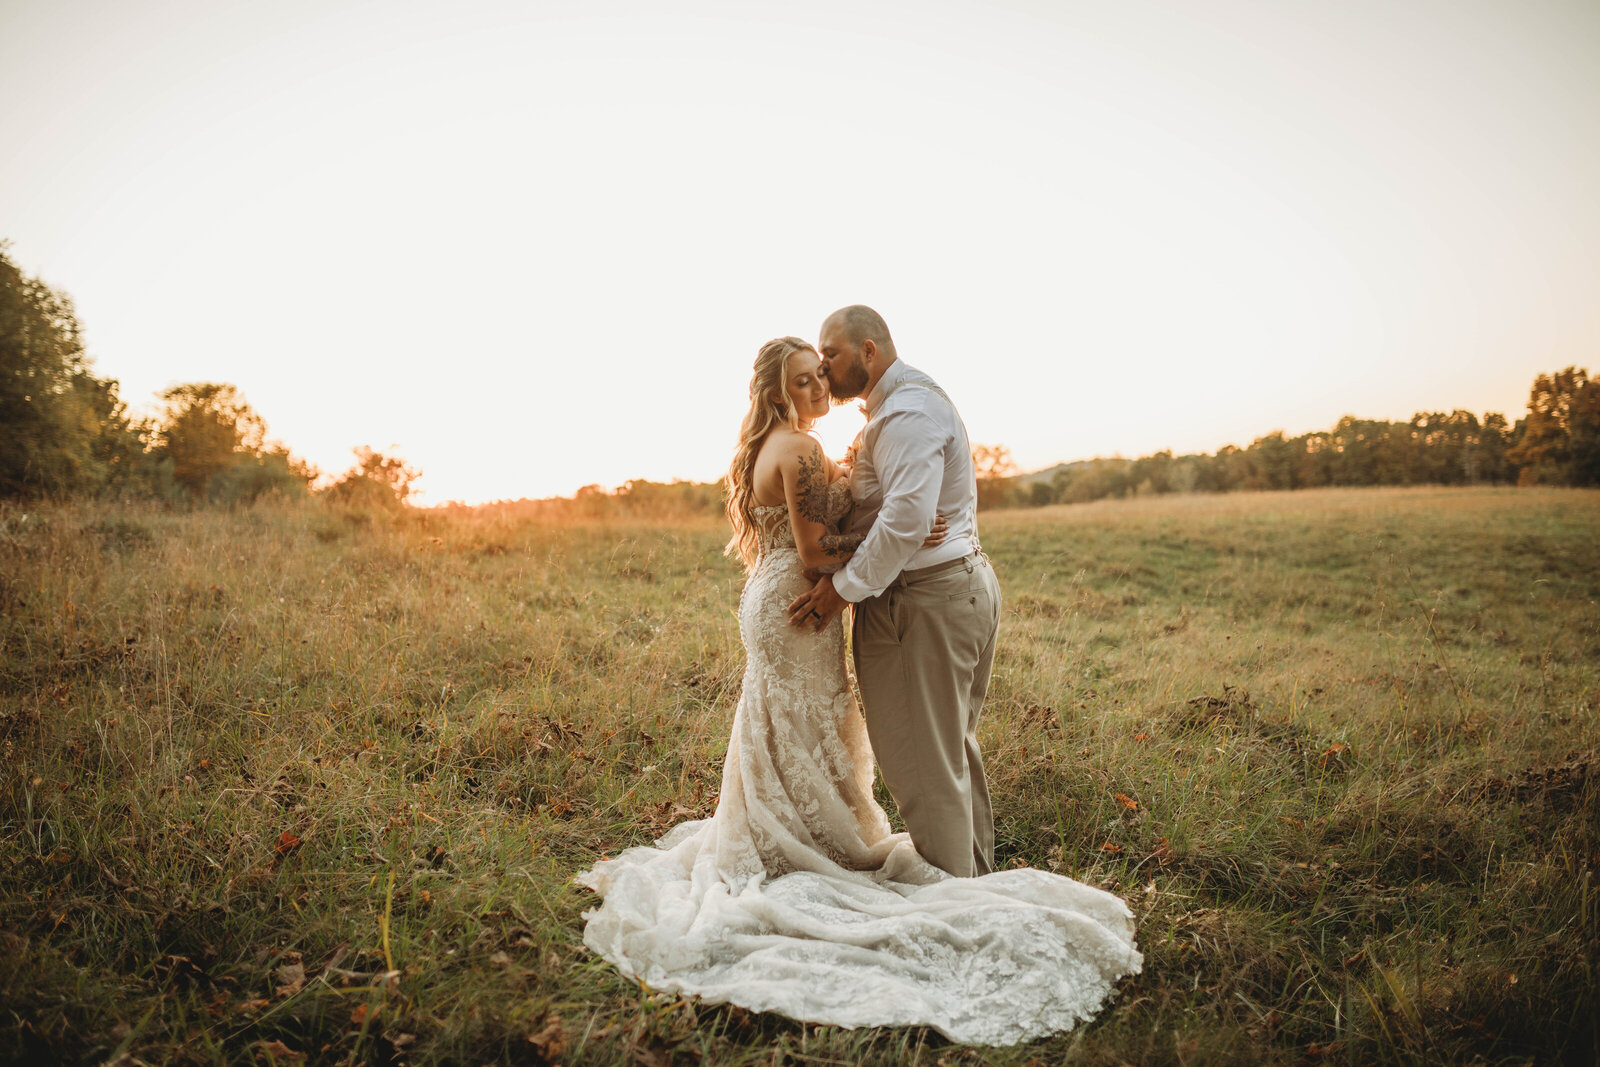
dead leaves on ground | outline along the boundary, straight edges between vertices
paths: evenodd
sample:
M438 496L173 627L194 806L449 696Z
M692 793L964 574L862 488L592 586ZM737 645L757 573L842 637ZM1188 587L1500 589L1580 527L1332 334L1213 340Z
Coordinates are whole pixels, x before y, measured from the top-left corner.
M257 1063L275 1064L303 1062L306 1058L306 1053L292 1049L279 1039L257 1041L251 1048Z
M1476 786L1480 795L1498 798L1510 797L1523 802L1535 801L1561 809L1575 806L1600 779L1600 750L1592 749L1572 754L1560 762L1527 768L1508 777L1490 776Z
M536 1055L546 1064L558 1064L567 1046L563 1022L561 1016L548 1016L542 1029L527 1037L527 1041Z
M293 961L282 964L274 970L275 996L279 999L286 999L295 995L304 987L307 976L303 965L297 958Z

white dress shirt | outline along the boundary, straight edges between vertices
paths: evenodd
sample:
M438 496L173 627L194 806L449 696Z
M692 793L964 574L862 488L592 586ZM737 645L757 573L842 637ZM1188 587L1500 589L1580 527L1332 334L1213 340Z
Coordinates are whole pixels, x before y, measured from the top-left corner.
M866 399L868 418L852 473L851 488L855 506L850 528L858 533L871 527L864 542L834 578L834 589L846 600L854 603L881 594L903 570L922 568L961 558L977 550L975 471L965 427L953 405L932 379L899 359L888 367ZM938 515L944 515L949 527L945 541L932 548L921 547Z

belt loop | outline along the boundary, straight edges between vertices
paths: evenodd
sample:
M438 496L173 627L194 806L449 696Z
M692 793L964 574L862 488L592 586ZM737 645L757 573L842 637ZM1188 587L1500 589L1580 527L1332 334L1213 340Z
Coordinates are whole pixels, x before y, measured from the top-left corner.
M962 559L966 572L970 575L974 570L974 559L972 555L970 555Z

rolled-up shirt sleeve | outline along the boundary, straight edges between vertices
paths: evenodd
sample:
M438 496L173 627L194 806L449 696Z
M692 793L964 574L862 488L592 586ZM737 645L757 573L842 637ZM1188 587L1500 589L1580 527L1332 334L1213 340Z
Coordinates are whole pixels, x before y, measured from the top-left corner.
M844 568L834 576L834 588L846 601L857 602L881 594L907 564L929 534L935 521L944 469L945 433L934 419L919 410L886 413L872 443L874 464L884 500L869 534Z

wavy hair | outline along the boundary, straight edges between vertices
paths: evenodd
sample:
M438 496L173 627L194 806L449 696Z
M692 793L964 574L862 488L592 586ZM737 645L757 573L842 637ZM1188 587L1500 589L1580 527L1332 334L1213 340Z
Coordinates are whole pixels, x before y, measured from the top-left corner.
M767 341L758 351L750 385L750 407L742 422L738 444L727 474L727 497L726 512L733 529L733 535L725 549L726 554L739 556L747 570L754 569L759 549L759 539L752 511L754 504L753 476L755 463L761 447L774 427L781 423L799 430L798 414L787 396L785 385L788 358L797 351L815 351L812 344L798 337L788 336Z

